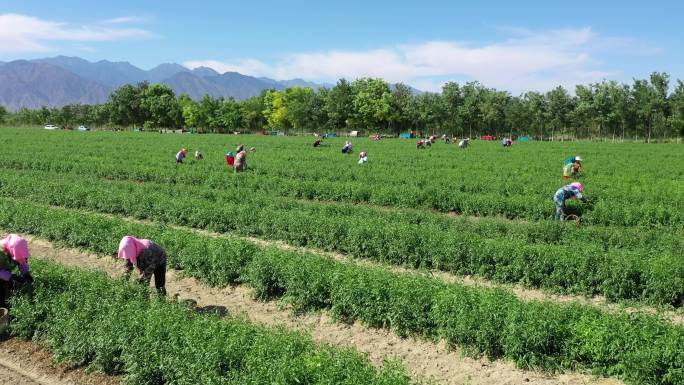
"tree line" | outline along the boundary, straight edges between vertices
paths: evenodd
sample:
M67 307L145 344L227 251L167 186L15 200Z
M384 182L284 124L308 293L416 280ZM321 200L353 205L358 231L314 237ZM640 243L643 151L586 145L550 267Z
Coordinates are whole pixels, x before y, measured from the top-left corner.
M111 93L106 103L95 105L68 105L61 108L22 109L16 112L8 112L0 106L0 122L11 125L40 125L49 123L67 127L83 124L95 127L156 129L163 128L187 128L202 133L222 133L240 131L282 130L292 132L337 132L351 130L397 134L411 129L425 133L442 133L463 137L486 135L530 135L540 139L603 138L607 137L652 140L684 136L684 83L678 79L671 90L669 74L653 72L648 79L634 79L632 84L609 81L577 86L573 95L561 86L545 93L530 91L518 96L484 86L476 81L464 83L447 82L440 93L418 93L402 84L391 85L381 79L364 78L351 81L340 79L334 87L318 89L295 87L284 90L265 90L259 95L242 101L206 96L197 102L184 95L176 96L171 88L165 85L143 82L136 85L125 85Z

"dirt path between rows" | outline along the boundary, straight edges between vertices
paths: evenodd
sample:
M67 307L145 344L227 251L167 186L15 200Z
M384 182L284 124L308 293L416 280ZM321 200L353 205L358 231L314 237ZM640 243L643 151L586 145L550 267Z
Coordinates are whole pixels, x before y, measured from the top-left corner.
M447 351L443 345L420 339L409 338L403 339L388 331L367 328L357 323L350 325L334 322L326 312L296 316L292 312L275 302L260 302L252 299L250 290L246 287L210 288L191 278L186 278L170 270L167 274L167 290L170 298L177 296L182 300L192 300L202 308L218 307L233 315L243 315L253 322L303 331L310 334L317 342L352 347L367 354L374 364L381 365L385 357L399 357L406 366L414 379L420 381L434 381L447 385L465 384L478 385L503 385L522 384L549 385L553 384L574 385L586 384L621 385L621 381L574 373L552 375L521 370L502 360L493 361L463 357L459 351ZM100 257L74 249L55 247L52 243L33 237L27 236L33 256L54 260L65 265L102 270L113 276L123 272L123 264L109 257Z
M119 385L120 377L94 373L87 373L82 369L71 369L64 365L60 366L54 366L50 352L31 341L24 341L18 338L0 341L0 385Z

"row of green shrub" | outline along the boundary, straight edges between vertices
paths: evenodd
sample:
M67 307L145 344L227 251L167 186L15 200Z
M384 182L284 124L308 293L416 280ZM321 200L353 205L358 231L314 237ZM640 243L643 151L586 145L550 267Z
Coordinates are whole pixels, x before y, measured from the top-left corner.
M681 306L684 301L684 260L678 254L684 242L675 234L658 234L654 232L621 235L619 228L576 229L573 225L550 222L542 224L521 224L490 220L486 221L451 220L432 214L391 213L350 206L307 204L285 200L270 202L266 199L247 198L241 203L241 194L181 186L165 190L163 185L100 181L95 179L58 177L37 173L15 174L8 172L1 177L0 194L52 205L80 208L210 230L282 240L301 246L310 246L347 253L357 257L404 266L433 268L461 275L476 275L500 282L519 283L532 287L590 295L601 294L610 300L632 299L659 305Z
M380 372L372 366L366 357L351 349L342 349L318 344L302 334L258 326L241 319L196 314L186 306L157 299L139 286L108 278L105 274L68 268L44 261L31 261L36 280L33 286L20 289L11 299L12 309L11 334L32 340L47 347L58 361L107 373L124 375L124 383L133 385L190 384L242 385L247 384L316 384L381 385L410 384L404 369L396 362L386 365Z
M242 282L252 286L259 298L266 299L282 297L298 311L329 309L337 319L348 321L358 320L370 326L389 328L401 335L420 335L432 338L444 338L450 346L459 345L474 354L508 358L524 368L563 369L586 369L598 374L618 377L635 384L680 384L684 379L684 329L650 315L633 313L608 313L586 306L520 300L507 291L447 284L432 278L394 273L380 268L370 268L343 263L315 255L287 252L273 248L260 248L248 242L224 237L215 238L157 225L136 224L117 219L70 210L41 207L33 204L2 199L0 203L0 225L9 230L31 233L72 246L84 247L98 253L113 255L121 235L132 234L155 240L167 249L171 266L212 285Z
M521 157L519 153L470 153L458 152L451 157L417 155L415 168L397 166L401 161L374 160L371 168L354 167L354 162L347 164L338 152L293 152L293 146L275 143L265 151L253 155L252 169L244 175L231 175L217 155L203 162L189 162L181 167L175 167L171 154L136 150L135 146L147 141L152 146L153 137L137 137L133 143L120 144L102 143L76 138L85 147L78 152L58 155L43 143L31 145L25 153L0 154L0 163L11 168L44 170L53 172L86 174L114 179L133 179L137 181L170 184L189 184L212 188L235 184L247 190L298 198L367 203L378 205L431 208L436 210L485 216L500 215L538 220L553 218L552 194L564 183L560 178L560 162L555 166ZM667 164L672 170L668 178L679 172L667 154L662 154L659 163L641 164L641 174L625 176L614 169L595 162L584 180L588 194L595 202L583 215L584 223L613 225L648 226L656 225L684 229L683 196L677 180L653 177L647 169ZM388 143L378 148L387 158L393 143ZM610 162L631 162L629 156ZM492 172L506 163L506 172ZM502 162L491 164L494 156ZM653 155L645 151L644 156Z

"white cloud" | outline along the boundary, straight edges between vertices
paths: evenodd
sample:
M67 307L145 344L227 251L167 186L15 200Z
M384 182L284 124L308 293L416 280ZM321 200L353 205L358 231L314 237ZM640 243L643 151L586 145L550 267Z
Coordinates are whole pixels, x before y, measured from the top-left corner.
M143 17L130 15L131 16L125 16L109 19L103 21L102 24L124 24L139 23L147 21L147 19Z
M363 51L344 51L338 50L296 53L283 56L271 64L255 59L243 59L227 61L205 60L188 61L183 64L191 68L202 66L210 67L220 72L233 71L256 76L266 76L278 79L301 78L322 81L333 81L338 78L381 77L391 82L404 82L429 90L439 90L444 78L464 78L477 80L488 86L518 92L534 89L547 90L561 84L572 89L575 84L598 81L615 73L603 68L597 58L599 50L619 49L617 42L624 46L625 39L605 38L599 36L590 28L564 29L541 31L508 28L509 37L502 41L477 45L454 41L431 41L415 44L404 44ZM642 44L639 49L651 49Z
M30 16L15 14L0 14L0 53L24 53L47 52L55 50L49 42L98 42L137 38L147 38L153 36L149 31L137 28L122 28L93 25L81 25L73 26L66 23L40 19Z

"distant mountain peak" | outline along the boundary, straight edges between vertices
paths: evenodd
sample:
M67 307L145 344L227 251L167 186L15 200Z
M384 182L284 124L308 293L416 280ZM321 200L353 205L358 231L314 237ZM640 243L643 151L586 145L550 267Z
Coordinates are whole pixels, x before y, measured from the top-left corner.
M272 89L280 90L295 86L316 88L330 87L298 78L280 81L264 77L258 78L231 71L222 74L208 67L198 67L191 70L177 63L162 63L147 71L139 68L128 62L115 62L104 60L93 62L80 58L60 55L56 57L0 63L0 103L12 110L23 108L38 108L42 106L60 106L74 103L91 104L102 103L112 91L125 84L134 84L144 81L169 85L177 95L186 94L197 100L208 94L214 97L234 98L240 100L259 95L263 90Z
M196 75L202 77L206 77L217 76L221 75L216 71L208 67L200 66L202 67L197 67L193 69L192 70L191 72Z

